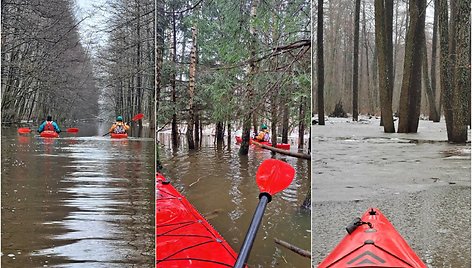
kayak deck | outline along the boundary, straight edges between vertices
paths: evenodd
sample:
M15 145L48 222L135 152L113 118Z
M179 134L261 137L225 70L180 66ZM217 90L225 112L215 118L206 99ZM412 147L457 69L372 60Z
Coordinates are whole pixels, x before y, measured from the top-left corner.
M179 193L162 175L157 174L156 181L156 268L189 267L193 268L200 267L216 268L223 267L232 267L236 261L237 255L227 242L223 238L203 217L189 202L186 198Z
M284 143L277 143L276 146L276 148L287 150L291 149L290 148L290 144ZM272 146L273 145L269 142L265 141L257 141L258 143L263 144L268 146ZM242 138L239 136L235 136L236 140L236 144L237 142L238 144L242 142ZM250 141L250 143L251 145L253 140L255 140L251 138Z
M322 268L353 267L427 267L410 247L384 215L377 208L371 208L360 219L361 225L356 228L351 234L347 234L335 248L318 267Z

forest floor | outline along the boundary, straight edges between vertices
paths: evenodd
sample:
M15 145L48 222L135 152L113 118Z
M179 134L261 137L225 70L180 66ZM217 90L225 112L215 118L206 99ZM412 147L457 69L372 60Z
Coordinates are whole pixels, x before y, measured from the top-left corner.
M358 217L370 207L378 207L385 214L423 260L431 267L470 267L470 222L471 148L470 143L458 145L448 143L444 119L439 124L420 119L418 134L404 134L400 133L386 134L379 125L379 119L362 117L358 122L352 122L352 118L328 118L325 126L314 125L312 142L313 154L312 176L313 228L313 260L316 265L329 253L345 234L344 228L354 217ZM454 246L447 242L452 238L456 239Z

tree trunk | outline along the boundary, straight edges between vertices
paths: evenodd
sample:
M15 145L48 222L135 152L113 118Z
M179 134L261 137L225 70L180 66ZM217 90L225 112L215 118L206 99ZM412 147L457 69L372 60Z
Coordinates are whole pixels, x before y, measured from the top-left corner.
M451 16L452 24L451 31L452 36L451 41L454 40L455 43L450 53L456 56L452 63L452 74L453 80L452 104L453 124L452 128L453 132L450 141L458 143L465 143L467 140L467 125L470 119L470 112L469 108L471 84L471 77L470 68L471 64L470 59L470 10L471 0L462 0L456 2L451 8Z
M176 16L174 6L172 6L172 47L171 51L172 67L171 76L172 98L172 107L173 111L172 118L171 134L172 144L176 148L178 145L178 138L177 113L176 109L177 105L176 90L176 80L177 58L177 41L176 20Z
M436 79L437 77L436 72L437 50L438 42L437 44L438 21L438 0L435 0L434 18L433 25L432 47L431 58L431 69L430 73L431 79L431 88L433 95L437 96L438 91L438 87L436 85ZM434 102L436 109L436 114L430 114L428 118L434 122L440 122L441 114L441 107L442 105L440 101L438 105L435 96ZM439 95L441 95L440 90L439 91Z
M155 75L154 77L155 81L154 85L155 97L155 110L156 124L157 122L157 118L159 115L159 111L161 84L161 73L163 60L164 42L164 29L165 27L163 18L165 14L164 9L164 0L156 0L156 11L154 17L156 25L155 32L156 45L155 46ZM160 171L162 167L160 159L159 147L156 143L155 159L156 163L156 171ZM159 139L156 137L156 141Z
M318 84L317 93L318 103L317 101L318 111L318 125L325 125L324 114L324 61L323 56L324 58L323 49L323 0L318 0L318 11L317 18L318 22L317 29L317 70L317 78Z
M305 97L302 97L300 101L299 112L299 124L298 126L299 130L298 147L299 149L303 149L304 147L304 141L305 121L305 100L306 102Z
M445 115L448 140L452 140L452 124L453 120L452 116L452 88L450 68L449 42L448 19L448 7L447 0L438 0L438 6L437 6L439 14L438 21L439 34L440 42L440 72L441 94L443 106L444 114Z
M426 2L425 0L410 0L409 10L410 24L407 33L404 64L404 71L400 99L398 133L416 133L418 128L421 99L421 75L418 75L418 71L422 68L424 29L425 24Z
M200 144L200 134L201 128L200 119L198 111L198 110L195 106L195 123L194 136L195 144L198 145Z
M196 39L196 28L192 26L192 48L190 56L189 84L188 90L189 96L189 112L187 126L187 131L186 133L189 149L195 149L194 133L195 115L195 107L194 103L195 87L196 63L196 46L197 48Z
M239 155L248 155L249 150L249 146L252 112L251 114L252 107L251 102L252 104L254 92L252 82L253 84L253 78L257 71L257 63L255 62L256 54L256 50L257 34L255 26L257 12L258 0L253 0L251 6L249 28L250 37L249 48L250 53L249 68L247 88L247 98L245 102L245 110L247 113L244 117L243 125L242 138L242 142L239 151Z
M358 94L359 96L358 89L359 78L358 71L359 65L358 61L359 55L359 31L360 9L360 0L356 0L355 7L355 21L354 40L353 63L353 75L352 79L353 97L353 121L358 121L358 113L359 115L358 106Z
M432 89L431 84L429 78L428 70L427 55L426 39L424 33L423 35L423 41L422 39L423 47L422 72L424 85L429 105L429 110L430 120L433 120L434 122L438 122L439 115L438 114L436 107L436 98L435 93Z
M223 122L217 122L216 127L216 138L217 144L222 144L224 140L224 126Z
M392 102L391 91L393 91L393 74L392 70L393 66L391 57L393 57L392 54L391 38L392 33L391 28L391 17L386 15L391 13L386 5L389 1L384 5L384 0L375 0L375 38L378 55L378 73L381 113L382 121L384 128L384 132L389 133L393 133L395 132L392 113ZM387 29L390 29L389 33Z
M288 105L284 105L283 108L283 112L282 127L282 143L288 143L289 122L289 107Z

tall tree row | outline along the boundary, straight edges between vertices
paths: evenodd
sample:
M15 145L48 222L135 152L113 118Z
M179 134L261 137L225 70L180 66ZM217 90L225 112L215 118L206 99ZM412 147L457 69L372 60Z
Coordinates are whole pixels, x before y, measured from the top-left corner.
M97 116L98 112L97 106L98 96L89 52L80 39L78 32L78 27L82 21L77 21L73 15L75 11L74 2L70 0L32 1L13 0L1 2L2 27L1 32L1 57L2 63L1 84L2 102L1 100L2 122L18 122L22 120L43 120L48 113L56 120L88 118Z
M127 121L139 113L144 113L151 121L151 126L154 125L154 74L155 68L154 17L155 6L152 0L118 0L113 2L108 2L104 8L111 14L105 23L108 39L99 57L99 62L101 73L100 82L103 89L103 95L112 106L111 108L116 115L123 115ZM140 119L139 126L143 123Z
M310 1L288 1L276 0L266 1L248 0L236 2L227 0L201 1L178 1L166 2L164 8L167 19L164 29L164 42L161 91L158 115L160 128L169 128L172 133L172 142L175 147L180 144L179 137L188 132L187 137L193 136L197 148L205 126L215 130L216 143L222 144L224 133L242 129L248 140L250 134L263 123L269 126L275 135L286 139L290 130L298 128L301 119L303 128L309 121L310 93ZM193 42L191 28L195 28L197 43ZM240 153L247 154L247 146L242 145ZM195 55L195 68L191 68L193 60L191 55ZM193 119L192 127L188 124Z
M314 7L320 13L317 29L318 47L324 47L327 54L317 58L317 66L325 71L322 77L317 78L318 85L324 84L324 95L314 95L318 103L318 110L323 104L326 109L320 112L331 114L335 105L347 111L353 111L353 119L356 119L357 111L362 114L379 115L385 132L395 132L393 115L399 115L398 132L412 133L417 132L420 118L424 116L435 122L440 122L442 110L447 122L448 140L463 143L467 138L467 125L470 125L470 33L470 15L470 1L433 1L415 0L403 1L369 0L361 1L362 10L360 15L359 2L355 5L344 1L334 0L332 1L319 1ZM364 45L364 49L358 50L358 42ZM359 76L355 74L359 63ZM358 21L362 29L359 34ZM356 85L359 78L359 89Z

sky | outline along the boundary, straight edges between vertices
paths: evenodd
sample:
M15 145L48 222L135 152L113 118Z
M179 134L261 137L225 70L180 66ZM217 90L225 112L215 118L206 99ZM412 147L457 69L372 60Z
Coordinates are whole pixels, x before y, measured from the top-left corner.
M104 25L103 21L107 14L95 7L98 5L102 5L105 4L106 0L75 0L77 8L75 15L78 21L82 20L84 17L88 17L79 25L79 34L81 35L83 42L82 44L86 46L91 47L92 50L96 50L96 44L100 45L104 45L106 41L106 35L104 32L100 31ZM90 44L95 44L91 46Z

